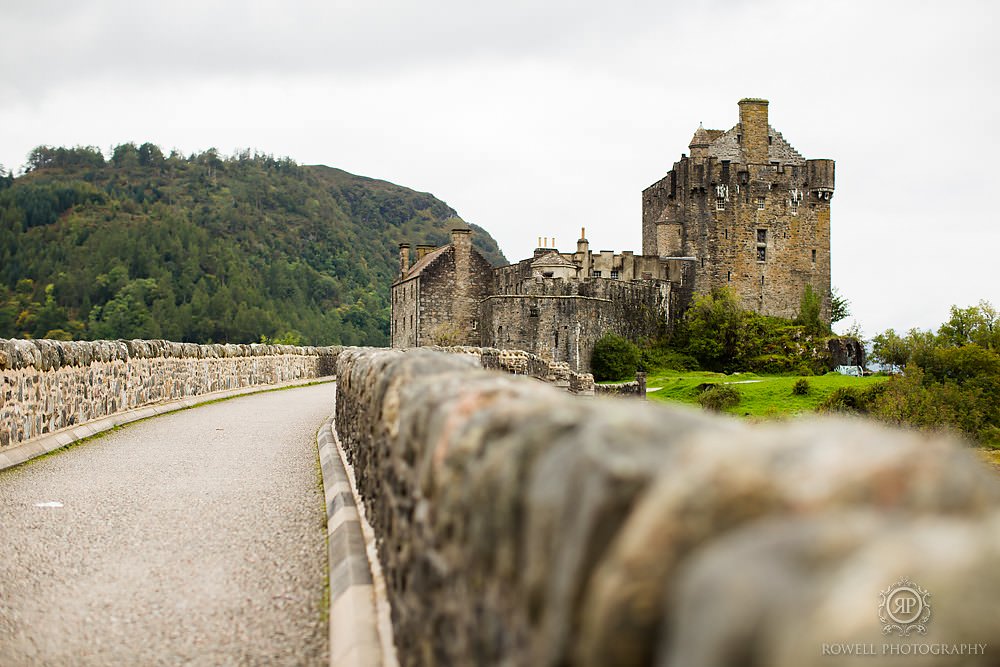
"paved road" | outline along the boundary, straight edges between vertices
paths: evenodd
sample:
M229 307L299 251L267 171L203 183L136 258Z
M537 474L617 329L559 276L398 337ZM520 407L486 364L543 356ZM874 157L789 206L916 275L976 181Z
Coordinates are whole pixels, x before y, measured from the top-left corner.
M314 433L333 410L333 383L245 397L179 412L134 424L55 455L0 473L0 665L320 665L327 661L328 633L324 600L326 571L325 512Z

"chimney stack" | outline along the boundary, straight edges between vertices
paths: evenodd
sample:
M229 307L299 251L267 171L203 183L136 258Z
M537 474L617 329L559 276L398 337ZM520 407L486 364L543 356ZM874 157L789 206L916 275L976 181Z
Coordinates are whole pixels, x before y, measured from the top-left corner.
M399 263L400 277L404 277L409 269L410 243L399 243Z
M739 101L741 145L743 155L747 163L768 165L769 161L769 147L770 143L768 113L768 100L756 98L745 98Z

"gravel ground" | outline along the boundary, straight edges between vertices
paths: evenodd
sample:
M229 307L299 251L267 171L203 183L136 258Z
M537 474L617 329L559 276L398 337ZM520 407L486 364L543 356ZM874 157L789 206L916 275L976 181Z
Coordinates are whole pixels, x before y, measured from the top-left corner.
M321 665L328 660L328 628L324 610L326 566L325 509L316 456L315 431L333 409L333 383L237 398L133 424L55 455L0 473L0 665Z

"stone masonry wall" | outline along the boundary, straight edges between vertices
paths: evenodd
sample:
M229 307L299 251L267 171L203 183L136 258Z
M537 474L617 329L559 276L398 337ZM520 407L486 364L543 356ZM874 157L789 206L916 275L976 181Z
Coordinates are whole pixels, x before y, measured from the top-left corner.
M824 646L871 646L864 665L993 665L1000 659L1000 617L995 612L1000 582L1000 485L994 473L957 443L840 419L756 426L691 410L625 400L574 397L531 379L481 370L473 356L421 351L349 349L339 355L336 423L376 533L390 598L397 651L404 665L619 665L780 667L845 664L843 658L824 656ZM878 597L905 577L928 592L933 612L924 634L882 634ZM941 646L973 646L963 655L941 654ZM922 645L936 652L900 658L901 651L918 651Z
M0 340L0 448L10 447L33 438L113 414L156 403L236 388L279 383L288 380L332 375L338 348L319 348L269 345L201 345L160 341L118 341L68 342L41 340Z

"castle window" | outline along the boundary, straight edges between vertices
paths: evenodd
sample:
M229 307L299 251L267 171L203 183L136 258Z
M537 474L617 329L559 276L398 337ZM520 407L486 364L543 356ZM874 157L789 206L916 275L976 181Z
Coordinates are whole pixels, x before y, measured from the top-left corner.
M766 244L766 229L757 229L757 244Z
M602 276L602 272L599 270L592 270L592 276L595 277L600 277Z
M619 271L617 270L611 270L610 275L611 279L618 279L619 277Z
M792 215L797 215L798 211L798 207L799 203L798 200L793 199L792 201L791 199L791 206L790 211Z
M727 282L730 282L731 280L731 271L727 271Z
M722 180L728 181L729 177L730 161L728 160L721 160L721 172Z
M814 248L811 252L811 259L813 264L817 263L816 262L817 257L817 253L815 249Z
M766 262L766 246L757 246L757 262Z
M765 197L759 195L756 199L757 209L760 210L764 210L765 208Z
M544 278L551 278L554 276L554 272L550 271L547 271L542 274Z
M776 172L781 172L782 170L780 164L780 162L775 161L771 161L770 164L771 171Z
M725 203L725 197L716 197L716 211L725 211L726 208Z
M725 235L725 239L729 240L728 239L728 229L725 229L724 231Z
M538 317L539 315L539 310L537 306L530 306L529 309L529 317Z
M742 136L741 134L737 134L736 137L737 143L740 144L742 143Z

